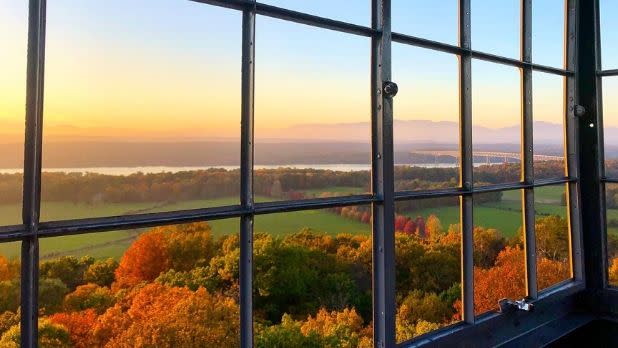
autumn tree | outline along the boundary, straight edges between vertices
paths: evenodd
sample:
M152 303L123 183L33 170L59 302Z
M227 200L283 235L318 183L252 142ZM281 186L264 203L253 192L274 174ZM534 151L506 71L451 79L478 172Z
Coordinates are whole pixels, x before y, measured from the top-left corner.
M558 261L564 261L568 260L569 254L569 242L568 223L565 219L557 215L551 215L536 219L535 224L536 243L539 256Z
M0 281L9 281L14 279L19 276L20 268L19 262L8 259L1 255L0 256Z
M498 230L490 228L479 227L475 226L473 231L474 255L474 264L479 267L486 268L493 266L499 253L504 249L506 242Z
M38 326L38 345L42 347L51 348L67 348L72 346L68 332L64 326L52 322L48 319L39 319ZM21 343L20 330L19 324L16 324L1 335L0 342L0 347L7 348L19 348Z
M618 258L614 258L611 260L611 264L609 268L609 283L614 286L618 285Z
M53 323L61 325L67 329L72 346L78 348L85 348L92 347L96 345L92 332L97 319L97 313L92 309L88 309L84 311L63 313L57 313L49 317L49 320Z
M111 286L115 278L115 271L118 266L119 265L117 261L111 258L102 260L98 260L88 267L84 273L83 277L84 283L92 283L96 284L100 286Z
M64 256L59 258L42 262L39 271L41 277L52 279L60 279L70 290L74 290L76 286L83 283L83 277L84 273L89 266L94 263L94 259L90 257L84 257L80 259L73 256Z
M432 214L427 217L427 219L425 223L425 238L436 238L442 234L443 234L443 228L441 222L437 216L433 214Z
M412 235L416 233L417 231L417 226L415 221L413 220L408 220L404 226L403 231L405 233L409 235Z
M171 269L179 271L188 271L199 265L207 265L213 255L214 251L210 228L207 223L193 223L173 226L157 227L141 235L127 250L123 256L118 267L115 272L116 282L113 288L123 288L133 286L143 281L150 282L157 278L162 273Z
M405 226L409 219L405 216L403 215L396 215L395 222L395 230L398 231L404 231Z
M217 295L212 295L202 287L194 292L185 288L172 288L156 283L151 283L139 289L135 289L133 293L125 304L118 303L109 309L99 318L93 330L93 335L97 346L134 346L135 342L140 342L141 346L182 347L228 347L239 346L239 312L238 305L232 299Z
M109 289L110 288L102 287L96 284L89 283L87 284L78 286L75 291L66 295L64 299L64 309L68 311L80 311L88 309L93 309L97 314L101 314L108 308L114 305L115 301L115 297Z

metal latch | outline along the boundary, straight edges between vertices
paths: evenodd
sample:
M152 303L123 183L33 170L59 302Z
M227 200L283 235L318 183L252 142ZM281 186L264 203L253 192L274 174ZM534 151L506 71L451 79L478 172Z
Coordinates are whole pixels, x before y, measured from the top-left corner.
M528 302L525 298L520 300L514 301L510 300L506 298L502 298L504 299L499 300L500 313L507 313L512 312L516 310L521 310L530 312L534 310L534 305Z

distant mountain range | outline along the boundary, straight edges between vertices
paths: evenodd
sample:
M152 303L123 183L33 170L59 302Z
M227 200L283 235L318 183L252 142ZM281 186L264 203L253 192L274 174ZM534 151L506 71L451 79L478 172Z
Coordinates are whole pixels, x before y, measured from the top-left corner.
M207 137L198 130L193 130L191 134L179 136L176 131L175 136L131 137L126 136L126 130L113 136L94 131L81 133L79 128L71 128L71 134L60 132L60 128L45 128L45 144L43 154L43 165L48 168L168 166L235 166L239 164L240 152L239 139L227 137ZM306 124L280 129L261 129L256 126L255 153L255 163L266 165L305 164L361 164L370 162L370 122L361 123L321 124ZM455 150L458 146L459 125L455 122L444 122L395 120L394 126L395 140L395 163L422 163L436 159L414 152L420 150ZM488 151L519 152L520 134L519 126L496 128L473 126L473 140L476 151ZM544 122L534 122L535 154L562 155L563 133L562 125ZM16 132L9 137L0 137L0 168L20 168L23 164L23 147ZM605 153L607 158L618 158L618 128L610 127L605 130L606 148Z
M418 120L394 120L394 143L409 144L457 144L459 140L459 126L457 122ZM311 134L316 136L312 140L322 139L327 140L352 141L366 141L370 130L370 123L347 123L326 125L322 124L307 124L290 127L290 133L305 134ZM473 140L475 144L519 144L521 135L520 126L513 126L498 128L492 128L476 125L473 129ZM539 144L554 144L562 142L563 130L561 124L557 124L539 121L534 123L535 142ZM609 128L610 132L618 134L618 128Z
M165 142L206 141L238 141L239 133L214 131L210 129L173 129L144 133L140 130L120 128L84 128L68 125L46 125L44 131L45 141L50 142ZM323 124L300 124L282 128L264 128L256 121L255 135L256 141L263 142L356 142L368 143L370 139L370 121L362 122ZM459 126L458 122L420 120L394 120L395 143L404 144L458 144ZM473 140L475 144L518 144L520 140L520 125L495 128L473 125ZM556 144L562 142L563 131L562 124L538 121L534 123L535 144ZM23 125L4 124L0 121L0 143L23 142ZM618 146L618 127L606 127L605 136L607 143Z

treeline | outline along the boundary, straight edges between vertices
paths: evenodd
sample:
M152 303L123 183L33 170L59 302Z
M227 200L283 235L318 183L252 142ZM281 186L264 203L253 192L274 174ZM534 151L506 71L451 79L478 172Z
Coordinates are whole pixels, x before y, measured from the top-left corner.
M142 234L127 250L120 261L65 257L42 262L40 269L40 345L85 347L130 346L137 342L145 346L178 346L187 347L210 346L234 347L239 345L239 235L225 236L215 240L207 223L188 224L155 228ZM305 229L279 238L268 234L256 234L254 238L254 267L253 298L255 326L255 343L257 347L305 346L314 347L372 347L371 322L372 244L370 236L342 234L334 236ZM460 259L461 237L458 226L443 227L436 216L426 219L426 235L422 238L414 234L396 233L396 249L397 313L396 318L397 340L403 341L461 319ZM524 259L521 238L506 240L496 230L476 227L474 233L475 310L477 314L496 309L497 301L502 297L518 298L525 293ZM537 219L536 228L539 250L538 279L540 289L568 278L568 234L555 232L566 228L566 221L556 216ZM19 263L0 258L0 346L17 346L19 338Z
M239 170L214 169L187 171L172 173L137 173L125 176L90 173L64 173L44 172L42 179L42 197L44 201L67 201L79 204L154 202L167 202L172 203L180 201L211 199L239 196L240 182ZM346 187L357 188L361 191L369 192L371 179L368 171L340 171L309 169L278 168L256 170L254 176L254 194L270 197L290 199L308 198L307 190L327 190L332 187ZM395 187L397 191L437 189L458 186L459 174L458 168L430 168L398 166L395 169ZM519 163L475 167L475 182L490 184L506 182L515 182L519 180ZM21 202L22 182L22 174L0 174L0 204L12 204ZM554 173L554 177L562 176L559 163L544 162L535 166L535 172L547 175ZM445 205L451 204L445 200Z

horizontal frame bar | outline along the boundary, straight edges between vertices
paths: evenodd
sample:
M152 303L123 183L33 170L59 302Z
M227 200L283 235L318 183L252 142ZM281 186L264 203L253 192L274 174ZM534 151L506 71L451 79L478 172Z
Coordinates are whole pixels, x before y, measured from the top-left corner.
M194 2L246 11L254 10L258 14L273 18L294 22L320 28L327 29L350 34L367 37L372 37L376 35L377 31L365 26L359 25L301 12L291 10L271 5L244 0L190 0Z
M190 0L194 2L239 10L250 10L255 8L257 14L288 21L345 33L366 37L375 37L380 35L380 31L364 26L301 12L261 3L257 3L247 0ZM528 68L534 70L562 76L573 76L574 72L558 68L519 60L465 48L453 45L409 35L392 32L392 41L399 43L430 49L458 55L469 55L473 58L496 63L522 68Z
M320 209L335 207L361 205L382 202L379 198L370 194L299 200L255 203L253 208L243 208L239 205L143 214L49 221L40 223L38 232L41 238L68 235L110 231L121 229L144 228L192 222L235 218L250 214L256 215ZM470 190L464 190L460 188L437 190L395 192L395 201L437 198L441 197L471 195L482 193L514 190L563 184L576 181L576 179L566 178L538 180L534 184L518 183L504 184L476 187ZM0 226L0 242L5 242L19 240L30 235L24 225ZM614 180L618 183L618 179Z
M602 70L597 72L597 76L603 77L608 76L618 76L618 69L612 69L608 70Z

